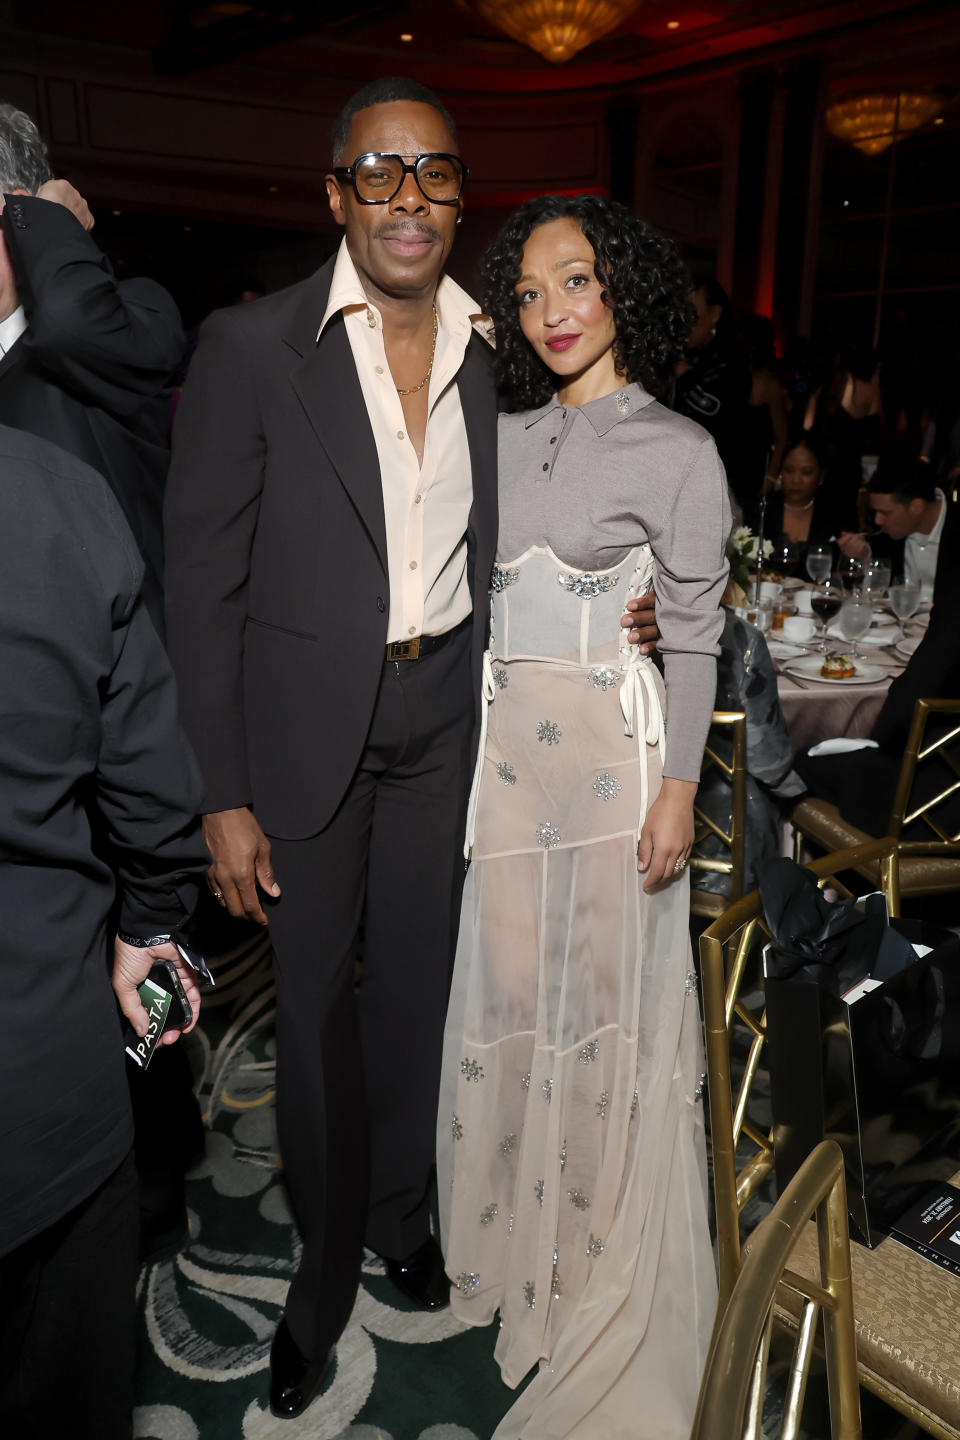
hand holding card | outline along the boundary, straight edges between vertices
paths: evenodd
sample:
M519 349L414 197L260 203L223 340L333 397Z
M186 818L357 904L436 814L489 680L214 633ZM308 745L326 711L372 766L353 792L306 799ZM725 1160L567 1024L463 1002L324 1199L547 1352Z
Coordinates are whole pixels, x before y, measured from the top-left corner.
M177 945L171 941L138 947L116 938L114 952L113 987L122 1011L130 1023L131 1031L127 1038L127 1051L138 1064L145 1066L159 1044L173 1043L179 1035L192 1029L198 1016L201 1000L193 970L186 964Z

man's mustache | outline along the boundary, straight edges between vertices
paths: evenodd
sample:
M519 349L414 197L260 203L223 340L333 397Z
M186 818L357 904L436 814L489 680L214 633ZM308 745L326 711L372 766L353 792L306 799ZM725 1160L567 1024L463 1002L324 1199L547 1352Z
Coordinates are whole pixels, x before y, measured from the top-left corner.
M436 241L440 241L442 237L436 228L424 222L385 221L374 231L375 239L390 235L396 235L414 237L418 235L425 235Z

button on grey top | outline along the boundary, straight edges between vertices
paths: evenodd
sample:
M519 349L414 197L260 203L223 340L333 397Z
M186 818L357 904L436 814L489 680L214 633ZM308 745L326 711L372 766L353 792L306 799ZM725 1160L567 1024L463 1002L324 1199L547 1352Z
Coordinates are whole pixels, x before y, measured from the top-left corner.
M531 546L547 544L564 563L582 570L607 570L620 563L634 546L649 540L655 559L655 585L667 695L665 776L697 780L716 689L716 660L724 617L719 607L728 569L724 551L732 522L725 478L712 438L697 424L664 408L636 384L581 407L562 407L555 398L537 411L501 417L499 435L499 563L507 565Z

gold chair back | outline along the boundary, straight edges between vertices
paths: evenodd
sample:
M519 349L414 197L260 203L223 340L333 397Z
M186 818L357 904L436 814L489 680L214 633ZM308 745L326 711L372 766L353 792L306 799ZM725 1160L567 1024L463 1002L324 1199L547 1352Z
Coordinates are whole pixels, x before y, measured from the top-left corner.
M821 1317L833 1440L861 1440L861 1425L843 1156L835 1142L825 1140L811 1153L751 1240L751 1247L718 1326L703 1379L691 1440L731 1440L761 1436L765 1392L776 1295L782 1285L799 1297L802 1309L788 1374L783 1413L782 1440L797 1436L813 1351ZM787 1268L812 1215L816 1214L819 1248L819 1284Z
M742 993L745 980L756 973L754 962L769 933L763 921L759 893L755 890L730 906L700 936L701 980L718 1249L719 1315L731 1295L741 1265L740 1216L743 1208L774 1167L772 1126L756 1119L756 1107L751 1106L752 1090L767 1040L762 996L751 1005ZM821 858L809 867L822 888L828 885L842 895L851 893L836 877L867 863L879 863L890 914L897 914L897 855L895 842L889 837ZM743 1043L746 1052L742 1076L734 1082L731 1053Z
M720 894L696 888L695 875L691 875L691 913L715 918L733 901L742 897L744 884L744 849L746 814L746 717L743 711L714 711L704 753L701 777L716 767L729 782L731 793L729 834L695 802L694 809L695 832L694 851L690 858L690 871L719 873L730 877L728 894ZM703 857L696 854L696 846L711 834L719 839L728 851L728 858ZM723 758L711 742L713 731L730 730L731 756L729 761Z
M945 801L960 792L960 766L948 747L957 747L960 740L960 699L932 699L920 698L916 704L899 777L888 832L898 838L900 855L960 855L960 831L950 832L944 828L942 807ZM954 778L935 796L910 810L911 795L918 768L936 755ZM931 715L957 716L957 721L936 740L926 743L926 733ZM908 841L901 838L904 828L921 823L931 832L930 838Z

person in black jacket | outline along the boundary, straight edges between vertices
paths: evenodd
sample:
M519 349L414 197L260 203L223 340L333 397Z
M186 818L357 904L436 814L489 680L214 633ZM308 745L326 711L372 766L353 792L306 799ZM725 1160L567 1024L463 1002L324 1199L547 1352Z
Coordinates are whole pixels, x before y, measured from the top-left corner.
M0 423L44 437L90 464L107 479L119 500L146 563L143 598L162 635L162 493L168 463L171 376L186 344L176 304L162 287L150 279L118 280L89 233L95 221L84 199L66 180L53 179L43 143L31 118L9 105L0 105Z
M694 285L691 295L695 316L689 339L689 360L679 366L674 388L672 409L694 420L708 431L714 439L730 484L739 505L749 504L762 484L763 474L745 474L745 454L753 454L749 446L744 450L747 410L751 394L752 376L746 355L736 340L729 297L716 277L706 277Z
M196 1014L200 994L169 937L192 911L206 859L196 813L202 801L198 769L178 724L173 674L140 595L144 566L116 500L102 477L58 448L27 434L0 426L0 979L0 1433L23 1440L59 1434L126 1440L131 1427L137 1238L136 1177L131 1158L133 1131L121 1026L109 977L125 1014L142 1035L147 1021L135 990L158 957L175 960ZM160 1150L170 1139L165 1128L152 1137Z

